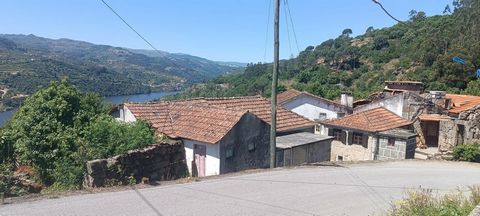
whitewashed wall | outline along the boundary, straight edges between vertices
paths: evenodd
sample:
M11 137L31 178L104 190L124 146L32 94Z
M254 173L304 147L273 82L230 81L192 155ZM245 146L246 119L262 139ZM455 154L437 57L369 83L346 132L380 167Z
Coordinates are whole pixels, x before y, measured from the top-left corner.
M343 112L339 109L332 105L311 97L302 95L298 97L291 101L286 102L283 106L287 109L292 111L309 119L314 120L319 118L319 113L326 113L326 119L334 119L338 117L337 112Z
M185 148L186 162L187 163L190 174L192 173L192 162L194 159L194 146L195 144L199 145L203 145L206 146L205 172L205 176L218 175L220 174L220 149L218 144L210 144L191 140L183 139L184 144Z
M404 99L403 93L395 96L373 102L369 104L355 108L354 113L362 112L365 111L380 107L382 107L396 114L401 117L402 117L403 113Z

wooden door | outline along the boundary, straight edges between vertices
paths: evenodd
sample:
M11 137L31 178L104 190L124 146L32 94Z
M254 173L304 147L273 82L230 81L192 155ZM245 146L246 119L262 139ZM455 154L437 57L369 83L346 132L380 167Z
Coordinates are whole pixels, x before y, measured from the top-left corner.
M439 126L439 122L435 121L425 121L427 122L422 122L423 133L425 138L426 145L429 147L438 147Z
M205 166L206 150L206 146L202 145L195 144L194 147L194 159L195 167L197 174L198 177L202 177L205 176Z

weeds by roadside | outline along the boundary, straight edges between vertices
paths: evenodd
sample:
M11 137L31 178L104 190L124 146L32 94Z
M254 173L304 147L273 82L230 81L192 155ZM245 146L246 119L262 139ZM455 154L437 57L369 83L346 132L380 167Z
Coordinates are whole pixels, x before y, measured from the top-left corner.
M408 192L406 198L394 203L388 214L390 216L468 216L473 209L480 203L480 187L474 186L469 188L469 193L464 193L460 191L436 196L430 190L412 191Z

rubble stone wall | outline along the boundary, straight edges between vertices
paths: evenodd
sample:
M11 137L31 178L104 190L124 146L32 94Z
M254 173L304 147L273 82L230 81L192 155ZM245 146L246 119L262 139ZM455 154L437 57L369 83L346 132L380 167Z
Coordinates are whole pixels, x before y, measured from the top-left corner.
M480 105L479 105L467 111L460 113L459 117L458 119L463 121L465 122L465 126L464 143L480 143Z
M457 141L457 129L458 131L457 124L452 120L448 120L444 121L440 121L439 124L439 134L438 141L439 151L442 152L450 151L456 145Z
M138 183L147 178L149 182L161 180L171 180L184 177L188 175L188 169L185 160L185 152L183 144L180 140L169 143L155 144L143 149L133 150L123 155L119 155L111 158L94 160L87 162L87 172L84 181L84 187L99 187L108 186L112 184L121 184Z

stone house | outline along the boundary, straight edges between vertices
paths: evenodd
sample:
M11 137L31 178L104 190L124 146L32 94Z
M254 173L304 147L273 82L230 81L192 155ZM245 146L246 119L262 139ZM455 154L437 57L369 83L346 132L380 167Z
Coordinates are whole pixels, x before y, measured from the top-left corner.
M406 119L414 122L415 133L418 133L417 142L418 152L428 154L451 151L454 146L458 144L479 142L479 128L477 116L478 111L476 107L480 105L480 97L468 95L448 94L442 91L437 91L423 92L421 89L422 84L418 82L402 81L390 81L391 85L386 86L384 92L377 94L375 98L367 103L363 102L362 105L355 107L354 113L361 112L379 107L385 108ZM425 151L419 149L429 149Z
M151 103L126 103L121 105L112 113L119 121L132 122L140 119L149 122L158 134L162 134L174 139L183 140L186 160L190 174L194 176L203 176L216 175L248 169L269 167L270 106L268 100L258 96L252 97L222 98L198 98L189 100ZM285 135L300 132L313 132L314 123L294 113L282 108L277 109L277 135Z
M414 158L415 152L416 134L413 133L412 126L412 122L405 119L382 107L381 107L361 112L360 112L338 119L326 121L321 123L321 134L335 137L332 142L331 155L332 160L346 160L350 161L367 160L400 159L410 159Z
M304 132L298 133L282 136L276 138L276 167L287 166L295 166L303 164L314 163L326 161L330 161L331 153L331 144L333 137Z
M290 89L278 95L277 99L278 105L282 106L287 109L313 121L320 121L339 118L352 113L353 97L349 94L346 93L342 94L342 103L338 103L306 92L302 92L294 89Z

